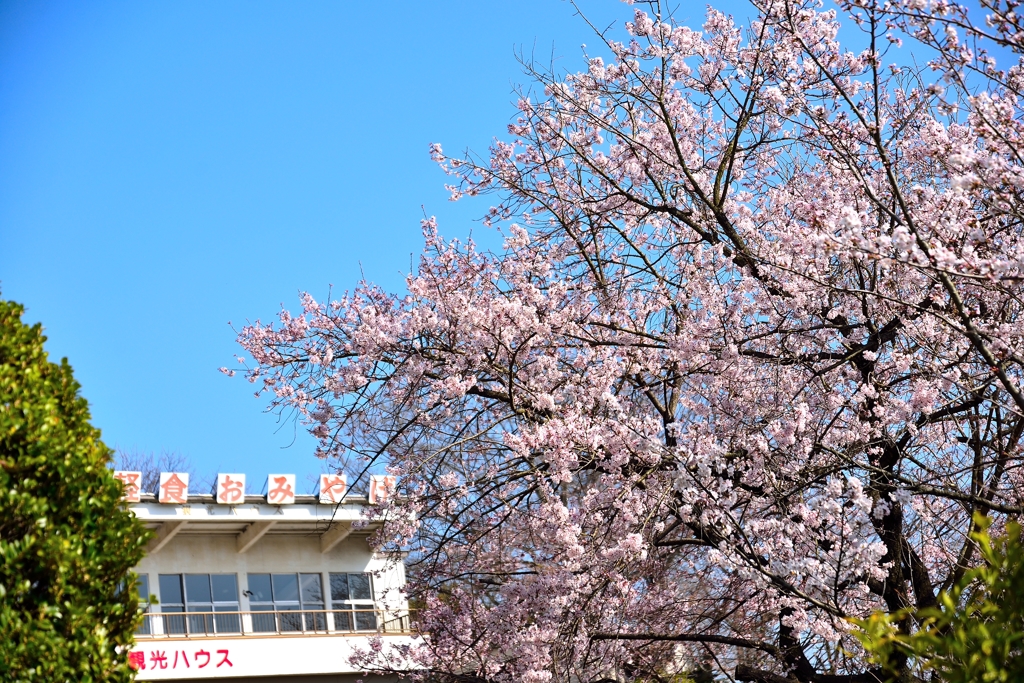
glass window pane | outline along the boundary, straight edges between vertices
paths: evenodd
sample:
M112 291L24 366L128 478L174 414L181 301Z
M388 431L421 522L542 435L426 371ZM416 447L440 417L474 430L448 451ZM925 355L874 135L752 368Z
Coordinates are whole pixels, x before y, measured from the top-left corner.
M252 627L255 632L276 632L276 616L273 612L271 606L253 606L253 612L267 611L267 614L252 614Z
M135 633L143 636L152 633L152 618L149 613L149 600L150 594L148 578L148 574L139 574L137 578L135 587L137 592L140 604L140 608L144 613L142 620Z
M334 623L334 629L347 631L352 630L352 613L349 611L336 611L333 613ZM335 608L342 606L339 604L335 604Z
M250 574L247 575L248 589L252 594L250 597L250 602L272 602L271 582L269 574Z
M184 604L181 583L181 575L175 574L173 575L159 575L160 594L159 596L161 603L168 604Z
M187 616L189 633L194 634L212 634L214 630L213 614L207 614L212 610L212 606L208 604L199 604L194 606L190 607L190 612L208 612L204 614L191 613Z
M370 609L363 610L357 609L355 612L356 630L362 631L367 630L377 630L377 625L376 614L374 610Z
M173 616L163 616L164 621L163 630L165 634L182 634L186 633L185 622L185 618L183 615Z
M209 603L212 599L210 585L210 576L207 574L187 574L185 577L185 594L188 603Z
M238 595L236 579L236 575L230 574L228 575L212 575L211 577L213 592L213 600L216 602L225 602L238 603Z
M321 632L326 631L326 613L322 611L316 611L314 612L305 612L304 614L306 631L316 631Z
M272 574L274 602L299 602L299 595L297 577L295 574Z
M369 574L349 574L350 599L355 600L373 600L370 588L370 578Z
M321 587L321 576L318 574L300 574L300 580L302 600L303 604L310 603L322 603L323 599Z
M140 602L148 602L150 594L147 574L142 574L137 576L136 587Z
M330 573L330 583L332 600L349 600L349 594L348 575L343 573Z
M289 631L303 631L303 626L302 613L297 611L292 612L289 610L296 610L296 607L288 608L284 608L278 607L278 619L279 627L282 632Z
M175 616L174 613L179 613L184 611L184 606L169 606L163 603L160 610L167 616L163 616L164 624L164 633L171 634L182 634L186 632L185 623L185 617L182 615Z
M215 629L217 633L241 633L239 616L236 612L228 614L219 614L215 615ZM223 607L215 607L214 612L225 612L238 611L233 607L227 608Z
M139 626L135 632L138 635L149 635L152 631L152 623L153 615L147 613L143 615L143 619Z

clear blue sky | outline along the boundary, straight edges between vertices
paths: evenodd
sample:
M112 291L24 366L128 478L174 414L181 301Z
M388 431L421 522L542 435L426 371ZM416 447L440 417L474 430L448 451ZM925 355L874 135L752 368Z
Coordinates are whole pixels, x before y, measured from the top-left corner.
M487 230L472 220L485 213L487 201L449 203L443 175L428 158L428 143L441 142L449 153L467 147L484 152L492 136L501 135L514 112L512 86L524 80L514 54L520 47L545 59L555 52L564 68L583 69L579 44L595 40L569 3L558 0L357 3L333 2L73 2L0 2L0 293L27 306L27 320L45 324L51 357L69 357L106 442L117 448L176 452L191 458L200 473L246 472L257 489L268 472L295 472L301 489L321 469L308 436L264 413L248 382L217 373L239 350L228 322L273 318L282 303L295 310L300 290L323 298L331 284L344 291L364 276L392 290L402 290L412 254L420 251L419 221L424 212L437 216L447 237ZM599 24L628 20L633 10L613 0L583 0L585 12ZM693 25L702 22L704 3L693 3Z

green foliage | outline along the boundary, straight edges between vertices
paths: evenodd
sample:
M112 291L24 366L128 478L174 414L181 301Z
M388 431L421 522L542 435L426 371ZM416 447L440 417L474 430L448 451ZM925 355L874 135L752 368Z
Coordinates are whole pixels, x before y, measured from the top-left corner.
M1024 547L1021 537L1021 526L1015 522L1008 523L1005 536L993 540L988 533L990 522L987 518L975 516L976 531L970 537L977 543L983 562L980 566L967 572L950 591L939 595L937 607L899 614L876 613L864 620L853 620L862 629L855 634L876 663L886 670L894 681L906 676L915 668L932 672L935 679L950 683L987 683L1024 681ZM912 634L902 633L896 624L911 616L919 623L918 629Z
M21 321L23 306L0 299L0 680L6 682L129 681L132 677L122 650L130 643L139 615L135 591L118 590L131 580L131 568L141 559L148 534L140 522L120 504L120 485L107 466L112 453L100 440L100 432L90 425L88 406L65 358L59 366L48 361L40 324L30 328Z

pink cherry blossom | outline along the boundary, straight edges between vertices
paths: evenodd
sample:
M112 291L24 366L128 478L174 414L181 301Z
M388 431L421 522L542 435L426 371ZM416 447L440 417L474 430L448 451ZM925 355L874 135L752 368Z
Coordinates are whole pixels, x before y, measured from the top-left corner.
M806 0L758 0L746 26L712 9L702 27L681 27L658 2L640 8L570 75L526 65L534 86L521 94L518 116L486 158L446 156L438 144L429 153L450 174L452 199L486 195L494 200L484 220L507 236L502 251L483 252L471 241L444 241L434 220L424 221L420 266L400 296L366 283L326 303L305 294L299 312L244 327L238 339L254 361L245 371L274 410L295 411L318 440L318 456L337 460L354 482L382 464L398 478L398 493L374 509L388 520L376 541L390 550L409 550L409 594L423 605L417 623L424 637L408 648L375 647L359 655L359 664L384 671L410 667L455 681L655 680L701 666L743 681L857 682L878 676L851 635L848 617L931 605L977 558L968 536L976 510L1001 520L1024 512L1022 345L1024 169L1023 63L999 64L992 55L1020 54L1024 32L1012 4L985 3L987 17L948 2L856 0L828 8Z

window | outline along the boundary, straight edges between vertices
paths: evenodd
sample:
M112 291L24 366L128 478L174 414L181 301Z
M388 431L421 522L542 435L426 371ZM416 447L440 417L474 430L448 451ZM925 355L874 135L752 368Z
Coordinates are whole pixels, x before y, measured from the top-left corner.
M326 616L320 574L312 573L289 574L248 574L248 588L250 599L250 607L253 612L267 612L272 614L253 614L253 630L259 632L292 631L327 631Z
M238 592L236 575L230 574L159 574L161 611L164 615L183 614L182 616L164 616L164 633L240 633Z
M367 573L330 573L332 609L334 616L334 627L338 630L356 630L361 631L377 629L377 619L372 587L371 575Z
M152 632L149 613L150 604L149 602L150 594L148 578L148 574L139 574L136 580L136 588L138 595L140 609L144 614L142 621L136 631L136 634L143 635L147 635Z

